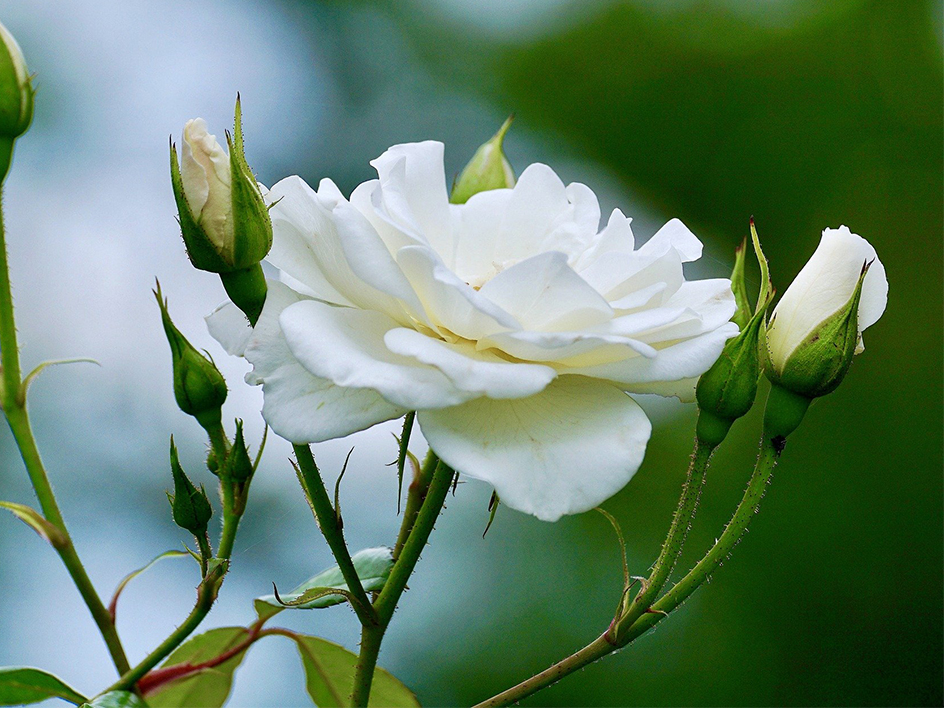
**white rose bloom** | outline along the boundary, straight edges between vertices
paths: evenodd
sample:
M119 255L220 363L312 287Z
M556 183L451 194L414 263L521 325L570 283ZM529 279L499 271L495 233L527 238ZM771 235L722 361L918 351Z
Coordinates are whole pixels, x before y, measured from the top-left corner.
M858 314L859 343L856 350L857 354L864 350L860 333L880 319L886 307L888 286L885 269L871 244L844 225L837 229L824 229L818 248L783 295L773 313L767 336L771 365L775 371L780 372L795 349L809 337L818 326L849 303L860 277L864 264L871 263L862 285Z
M323 180L316 192L296 176L281 180L268 194L275 239L267 260L282 271L282 282L271 282L266 306L253 332L232 305L224 305L208 318L209 330L232 353L243 354L254 366L246 381L264 386L264 417L275 432L297 444L340 437L415 410L423 433L436 455L462 474L491 483L506 505L546 520L591 509L622 488L641 464L652 425L628 393L656 393L693 399L695 378L710 367L738 326L728 321L736 308L728 279L685 281L682 264L700 258L703 245L679 220L672 220L637 250L628 218L616 209L601 232L598 200L588 187L576 183L565 186L549 167L537 163L525 169L514 188L480 192L461 205L449 204L443 165L443 144L432 141L394 146L373 162L380 178L361 184L347 200L331 180Z

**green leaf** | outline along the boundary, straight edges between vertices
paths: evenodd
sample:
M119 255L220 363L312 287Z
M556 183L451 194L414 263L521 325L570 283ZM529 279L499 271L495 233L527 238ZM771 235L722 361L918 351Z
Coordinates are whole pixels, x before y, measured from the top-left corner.
M187 557L191 555L188 551L169 550L152 559L151 561L142 567L130 573L121 580L115 590L109 605L109 611L114 619L119 597L129 582L152 567L161 560L166 558Z
M0 501L0 507L8 510L28 525L55 548L60 548L65 545L66 539L60 530L35 510L28 506L6 501Z
M387 547L376 547L362 550L352 556L352 561L365 591L370 592L382 590L393 564L392 550ZM295 602L307 592L316 588L333 588L349 591L338 565L321 572L295 588L292 592L280 595L283 602ZM293 609L309 609L324 608L344 602L345 598L340 595L326 595L293 607ZM286 608L281 605L273 594L260 597L255 602L256 610L262 618L261 604L267 604L279 611ZM272 616L275 612L270 612L266 617Z
M233 675L245 656L248 646L217 665L207 666L152 688L147 687L146 679L142 683L146 698L151 708L221 708L227 700L232 687ZM188 664L194 667L209 663L237 647L247 639L249 632L245 627L224 627L210 630L191 639L179 647L163 663L161 669Z
M306 674L306 688L315 705L321 708L338 708L349 705L353 684L357 656L341 646L320 638L296 634L295 639ZM415 708L420 705L413 693L390 673L378 667L374 676L369 702L370 706L382 706L388 708Z
M52 698L60 698L75 704L84 703L87 699L58 678L48 673L35 668L17 667L0 668L0 706L12 706L30 704Z
M89 702L81 704L80 708L148 708L148 704L131 692L123 691L113 691L100 695Z

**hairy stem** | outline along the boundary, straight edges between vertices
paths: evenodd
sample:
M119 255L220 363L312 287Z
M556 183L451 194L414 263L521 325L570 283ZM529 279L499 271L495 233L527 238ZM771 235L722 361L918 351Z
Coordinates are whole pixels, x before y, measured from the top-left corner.
M555 683L566 676L631 642L654 626L691 596L730 553L745 531L756 512L782 448L766 435L761 444L761 451L744 495L721 536L698 564L660 599L649 608L630 626L620 624L613 637L611 629L579 651L538 674L479 704L474 708L491 708L513 704Z
M376 624L377 619L355 568L345 541L340 520L331 502L317 466L308 445L299 445L294 446L300 478L304 490L320 528L335 558L350 592L357 601L352 606L363 626Z
M360 654L356 667L352 699L352 706L358 707L367 706L374 672L383 637L398 602L425 546L442 509L456 472L430 453L424 466L433 470L425 497L383 589L374 604L378 621L377 626L363 626Z
M119 673L127 672L129 664L112 618L93 585L76 551L67 529L33 435L22 390L21 372L2 210L0 205L0 364L2 368L2 379L0 387L0 402L25 464L29 477L45 518L59 529L66 542L55 545L56 550L89 610L105 642L114 664Z
M628 627L640 616L648 611L669 577L680 555L694 516L703 487L708 466L714 447L705 444L696 437L686 478L676 511L673 517L670 528L653 568L643 587L634 599L626 613L619 619L614 628L618 634L620 627Z
M212 608L222 581L226 571L226 564L222 563L212 570L198 587L197 600L193 609L183 623L143 660L133 668L124 672L117 682L101 693L133 689L139 680L155 667L193 633Z

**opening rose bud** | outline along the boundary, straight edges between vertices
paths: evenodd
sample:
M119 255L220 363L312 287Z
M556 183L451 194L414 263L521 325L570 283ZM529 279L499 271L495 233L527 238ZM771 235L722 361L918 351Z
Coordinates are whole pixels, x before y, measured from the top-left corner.
M28 130L33 114L33 91L30 78L21 49L15 39L3 24L0 24L0 41L3 45L0 49L0 178L6 175L10 165L14 140Z
M773 402L782 400L784 409L791 408L795 412L777 426L779 434L785 436L799 424L809 400L830 393L841 383L851 364L853 356L863 351L862 332L880 318L886 307L888 287L885 270L874 249L866 240L842 226L838 229L825 229L816 251L784 294L774 311L767 333L769 363L766 374L774 385ZM772 407L768 402L768 423L772 424Z
M491 139L480 146L454 183L450 197L450 201L455 204L465 204L474 193L503 188L513 188L516 182L514 172L503 152L503 141L514 117L510 116Z
M219 274L228 294L254 325L265 299L266 285L259 264L269 251L272 241L272 226L262 192L244 156L240 104L237 98L234 134L227 133L228 154L213 135L208 132L206 123L201 117L188 121L184 129L179 164L175 146L171 144L171 174L181 230L190 260L196 268Z

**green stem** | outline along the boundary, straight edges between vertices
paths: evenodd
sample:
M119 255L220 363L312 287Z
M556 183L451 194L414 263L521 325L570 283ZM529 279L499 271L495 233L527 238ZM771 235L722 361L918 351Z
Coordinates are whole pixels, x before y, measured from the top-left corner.
M57 551L101 633L118 672L122 673L128 670L129 665L112 618L95 589L79 558L67 529L34 438L26 407L25 397L21 395L22 384L19 355L2 211L0 205L0 365L2 369L2 381L0 387L0 402L23 459L28 474L45 518L60 530L66 542L55 545Z
M765 435L755 468L743 497L721 536L697 565L630 627L621 625L614 640L608 631L582 649L546 670L479 704L473 708L492 708L513 704L549 686L570 674L629 643L653 627L694 593L697 589L732 551L754 516L779 456L780 447Z
M192 634L209 612L214 604L221 583L226 571L226 563L216 567L199 585L196 604L184 622L141 662L133 668L125 671L116 683L104 690L102 694L113 691L130 690L135 687L138 681L156 666Z
M653 606L654 613L643 616L619 638L624 646L653 627L694 593L730 554L756 514L774 468L778 462L782 446L778 447L776 439L765 436L762 441L759 457L743 498L721 536L697 565Z
M715 448L696 437L685 482L670 528L650 575L624 615L620 618L615 626L617 637L621 627L629 627L640 616L648 611L669 577L680 555L694 516L703 487L710 458Z
M301 482L320 528L337 562L348 588L357 601L352 606L363 626L376 624L377 619L353 563L345 541L340 521L331 502L318 469L308 445L296 444L294 448Z
M230 443L220 420L215 420L211 422L198 421L206 432L217 463L218 469L222 469L230 448Z
M398 558L414 525L416 518L425 499L434 473L439 462L434 453L430 449L418 474L414 476L408 488L408 495L403 518L393 552L394 561Z
M237 530L242 514L239 508L240 504L236 497L233 483L225 478L221 483L223 502L223 522L217 557L222 560L229 560L233 550Z
M382 640L398 602L425 546L442 509L456 472L430 453L424 466L433 469L432 475L425 498L388 578L374 605L377 615L378 623L374 626L363 626L360 654L356 668L352 698L352 706L357 707L367 706L374 671Z

